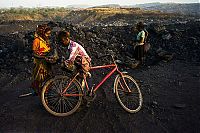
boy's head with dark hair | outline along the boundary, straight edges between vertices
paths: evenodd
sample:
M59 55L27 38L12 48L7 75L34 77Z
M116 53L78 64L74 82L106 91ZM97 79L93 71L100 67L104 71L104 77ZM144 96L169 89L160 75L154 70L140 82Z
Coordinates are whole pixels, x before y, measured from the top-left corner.
M60 31L57 36L57 41L63 45L66 46L69 44L70 40L70 32L66 31Z
M139 24L138 22L136 28L139 30L143 30L144 28L144 23L143 22L139 22Z

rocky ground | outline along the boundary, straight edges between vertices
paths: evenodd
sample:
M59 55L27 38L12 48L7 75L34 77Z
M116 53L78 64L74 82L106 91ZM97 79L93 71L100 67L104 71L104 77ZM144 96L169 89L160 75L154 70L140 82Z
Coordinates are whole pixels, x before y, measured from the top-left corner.
M109 26L87 27L80 27L60 22L55 23L51 22L17 21L12 22L2 22L0 25L0 93L1 96L0 101L1 108L0 113L0 132L111 132L166 133L197 133L200 131L199 124L200 115L199 111L200 85L200 46L199 48L200 25L199 21L189 21L185 23L167 24L157 23L153 23L146 25L150 35L148 41L152 46L146 58L146 64L134 70L131 66L134 61L131 53L134 31L133 26ZM88 53L92 58L92 65L99 65L111 62L108 58L98 60L98 57L107 53L111 53L115 55L118 60L122 61L121 69L128 71L130 75L139 80L144 100L142 110L135 114L128 114L120 107L111 91L111 87L113 84L114 76L103 85L97 93L97 97L93 103L89 108L84 107L76 113L68 117L59 118L51 115L43 108L39 97L28 97L21 99L18 98L19 95L27 91L30 85L31 80L32 62L31 49L32 37L36 24L47 23L53 28L53 36L58 30L67 29L71 31L72 39L83 45ZM96 73L92 73L93 77L97 81L101 79L101 75L107 71L97 71Z

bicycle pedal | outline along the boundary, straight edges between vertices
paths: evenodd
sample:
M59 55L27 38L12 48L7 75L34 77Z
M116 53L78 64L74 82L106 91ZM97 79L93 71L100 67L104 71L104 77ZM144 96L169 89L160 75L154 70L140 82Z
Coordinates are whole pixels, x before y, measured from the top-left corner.
M87 102L86 107L90 107L91 103L92 102Z
M83 98L90 102L94 101L95 97L96 99L96 94L95 94L91 96L89 95L87 95Z

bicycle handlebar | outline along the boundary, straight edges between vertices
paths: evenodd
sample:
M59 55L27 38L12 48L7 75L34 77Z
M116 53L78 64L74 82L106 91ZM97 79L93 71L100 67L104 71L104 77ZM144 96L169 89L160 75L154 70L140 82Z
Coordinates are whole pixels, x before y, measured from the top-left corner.
M114 58L114 55L110 54L105 54L107 55L104 55L97 57L98 59L103 58L109 56L111 57L115 65L116 63L116 62Z
M109 54L105 54L107 55L102 55L96 58L99 58L97 59L103 58L108 56L112 56Z

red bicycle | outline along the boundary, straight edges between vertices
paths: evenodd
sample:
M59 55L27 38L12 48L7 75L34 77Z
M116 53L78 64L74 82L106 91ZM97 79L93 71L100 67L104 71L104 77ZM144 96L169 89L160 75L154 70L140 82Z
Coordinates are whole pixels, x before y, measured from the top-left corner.
M114 86L113 93L115 93L116 97L118 100L120 104L126 111L130 113L134 113L138 112L141 108L142 104L143 101L141 92L139 87L136 81L132 77L127 74L127 72L121 72L118 68L118 66L113 56L111 55L113 62L112 64L101 66L97 66L91 67L91 70L106 68L112 68L112 69L102 80L99 84L94 87L90 88L89 87L86 74L83 73L79 71L73 76L70 78L67 76L57 76L47 81L43 87L41 94L41 97L42 103L46 110L53 115L58 116L66 116L70 115L76 111L80 106L82 102L83 98L84 98L88 100L88 97L92 99L95 95L95 93L102 84L112 75L116 72L117 72L117 74L114 82ZM78 81L77 76L78 78L81 74L83 78L82 83L82 84Z

